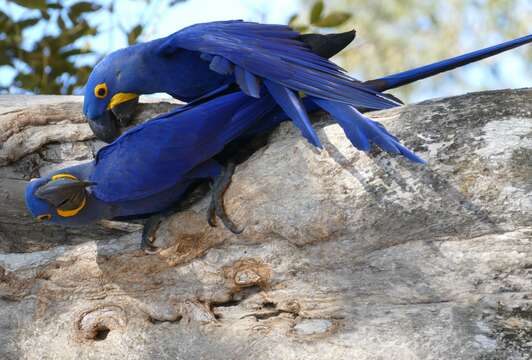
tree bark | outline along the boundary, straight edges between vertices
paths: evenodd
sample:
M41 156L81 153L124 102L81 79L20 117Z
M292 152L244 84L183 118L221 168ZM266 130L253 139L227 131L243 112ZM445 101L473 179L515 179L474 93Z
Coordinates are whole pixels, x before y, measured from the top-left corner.
M139 250L141 225L111 222L78 228L67 228L37 223L27 215L23 199L25 183L32 177L92 158L103 144L95 140L81 115L80 97L0 96L0 359L123 359L529 359L532 349L532 89L483 92L430 101L370 114L430 163L424 167L376 150L366 154L353 149L340 128L321 113L313 116L325 149L317 152L288 122L280 125L263 148L238 167L225 199L227 212L236 223L246 227L242 235L234 235L221 226L212 229L206 223L207 196L164 221L157 234L157 244L164 249L158 255L146 255ZM176 104L144 104L137 117L141 120L167 110Z

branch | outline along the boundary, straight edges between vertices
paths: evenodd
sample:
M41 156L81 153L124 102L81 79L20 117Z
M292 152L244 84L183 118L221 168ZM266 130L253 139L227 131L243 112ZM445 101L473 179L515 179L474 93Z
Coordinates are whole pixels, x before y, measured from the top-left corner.
M234 235L221 227L210 228L204 219L209 199L201 199L186 210L165 220L157 233L157 245L165 249L158 255L145 255L138 249L140 238L138 227L124 226L111 231L98 225L75 231L36 224L27 216L20 200L24 181L34 175L90 158L101 144L92 140L80 116L80 99L41 97L22 98L0 97L3 166L0 170L2 204L0 216L2 231L0 264L0 354L4 358L81 357L92 358L131 358L314 359L431 358L445 359L500 358L526 358L529 353L532 306L531 258L532 176L532 89L484 92L436 100L371 114L430 163L424 167L377 151L367 154L357 151L348 142L341 129L322 114L314 115L325 150L320 152L310 146L288 122L281 125L266 145L238 168L226 196L226 209L234 221L246 228L242 235ZM147 104L141 119L164 110ZM16 113L4 104L15 103Z

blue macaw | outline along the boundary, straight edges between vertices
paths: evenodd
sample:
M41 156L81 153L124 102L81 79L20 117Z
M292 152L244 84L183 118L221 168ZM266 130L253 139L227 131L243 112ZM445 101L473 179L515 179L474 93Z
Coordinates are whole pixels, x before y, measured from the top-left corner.
M223 150L224 146L254 128L259 120L269 113L275 114L276 105L272 97L266 95L257 100L238 91L198 105L170 112L126 132L115 141L100 150L93 161L63 169L32 181L28 184L25 195L27 207L35 219L66 225L81 225L104 219L130 219L159 213L169 209L181 199L189 187L198 179L213 178L221 174L223 168L212 158ZM143 246L148 244L146 236L154 233L146 230L143 236ZM269 116L270 121L278 123L280 116ZM213 208L209 211L219 211Z
M180 100L197 104L239 87L247 95L257 98L264 94L270 94L311 143L320 147L320 142L310 123L301 103L300 94L315 99L318 107L332 114L334 119L340 122L345 121L335 118L339 113L348 118L355 108L360 111L384 109L400 105L400 100L381 92L470 63L531 42L532 35L527 36L453 58L370 81L361 82L346 75L344 70L327 59L348 44L354 37L354 32L328 35L302 35L283 25L270 25L239 21L223 21L192 25L166 37L115 51L104 58L93 70L86 86L83 111L96 136L109 143L119 135L121 127L127 125L140 95L161 92L167 93ZM365 140L352 143L360 150L368 149Z

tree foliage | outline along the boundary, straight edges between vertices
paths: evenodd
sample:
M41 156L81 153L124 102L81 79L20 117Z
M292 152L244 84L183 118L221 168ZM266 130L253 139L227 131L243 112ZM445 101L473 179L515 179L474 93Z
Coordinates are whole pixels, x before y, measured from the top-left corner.
M19 92L29 92L37 94L72 94L84 85L94 64L103 55L95 53L91 47L90 40L102 32L97 23L90 21L90 16L98 13L102 16L113 16L114 12L113 4L86 1L30 0L10 0L0 11L0 66L14 70L15 74L12 83L4 87L4 91ZM138 24L128 31L123 29L130 45L137 41L143 30L143 24Z
M289 25L296 30L301 32L320 31L321 28L334 28L342 25L348 21L351 17L350 13L342 11L333 11L327 14L324 13L325 6L323 0L317 0L312 6L308 18L308 24L301 23L302 15L294 14L289 21Z
M91 69L88 65L77 65L76 58L91 52L89 48L83 45L79 40L96 35L97 29L90 25L86 18L86 14L100 10L101 6L94 3L82 1L74 2L68 6L58 2L48 2L44 0L14 0L7 3L6 8L0 11L0 65L11 67L17 72L10 87L22 89L35 93L72 93L75 87L84 83ZM35 41L29 42L26 37L31 30L35 32L40 32L42 36L36 35ZM22 13L16 20L15 12ZM53 27L55 31L47 31Z

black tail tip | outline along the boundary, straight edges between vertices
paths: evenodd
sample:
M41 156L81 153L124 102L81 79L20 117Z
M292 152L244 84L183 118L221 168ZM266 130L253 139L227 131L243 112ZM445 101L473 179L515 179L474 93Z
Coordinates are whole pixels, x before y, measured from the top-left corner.
M324 35L322 34L304 34L300 36L300 40L304 42L313 52L325 58L329 58L337 54L352 42L356 36L356 32L354 29L349 31L341 33Z

